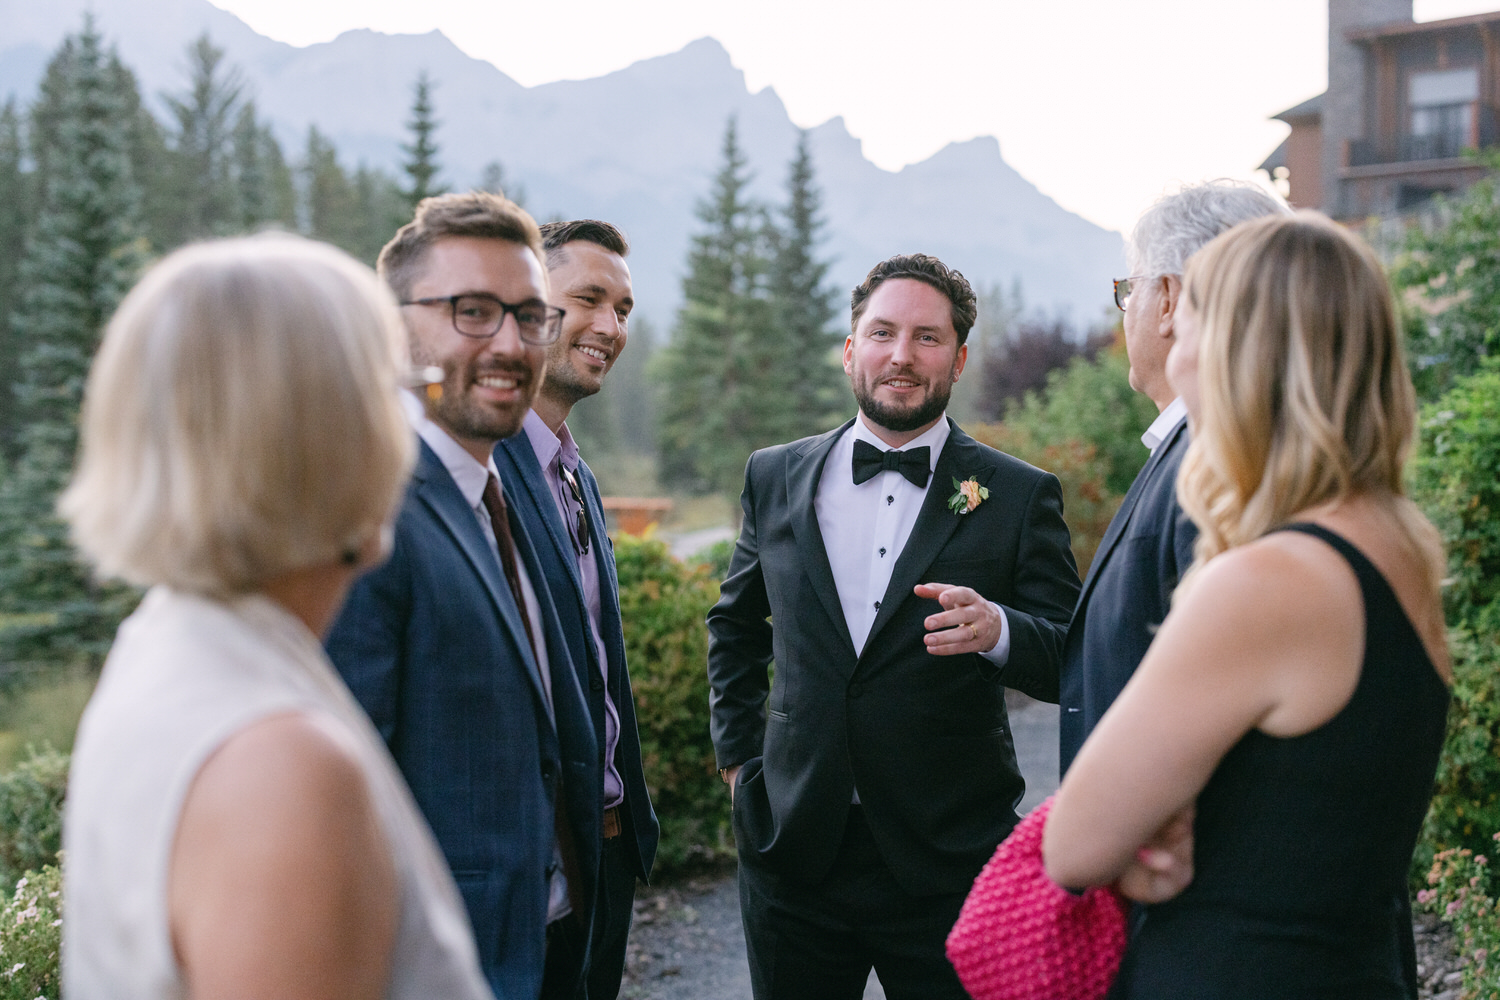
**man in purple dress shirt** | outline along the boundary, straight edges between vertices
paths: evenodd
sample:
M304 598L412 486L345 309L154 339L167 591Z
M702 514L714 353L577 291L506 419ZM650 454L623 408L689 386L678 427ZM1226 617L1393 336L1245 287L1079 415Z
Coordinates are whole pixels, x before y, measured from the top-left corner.
M610 541L604 531L598 485L580 454L565 422L574 404L596 392L626 344L628 317L634 304L625 238L614 226L590 219L542 226L552 304L566 311L562 334L549 349L547 376L518 435L500 442L494 457L515 508L539 553L589 708L601 754L602 854L586 975L588 1000L612 1000L619 992L637 877L646 881L652 867L659 831L644 780L619 609L618 586Z

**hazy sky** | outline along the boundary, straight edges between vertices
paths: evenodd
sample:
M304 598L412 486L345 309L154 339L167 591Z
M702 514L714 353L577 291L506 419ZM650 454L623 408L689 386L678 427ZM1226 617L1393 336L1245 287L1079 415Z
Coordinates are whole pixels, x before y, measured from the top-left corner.
M840 114L874 163L891 170L926 158L951 141L994 134L1007 161L1061 205L1109 228L1127 231L1137 214L1171 183L1221 176L1248 177L1286 134L1286 126L1266 118L1321 91L1326 83L1326 2L1320 0L989 0L862 0L548 0L524 4L503 0L212 0L267 36L299 46L330 40L344 30L364 27L391 33L443 32L470 55L490 61L523 85L598 76L710 35L722 42L754 91L771 85L798 124L811 127ZM1500 0L1415 0L1416 17L1428 20L1500 8Z

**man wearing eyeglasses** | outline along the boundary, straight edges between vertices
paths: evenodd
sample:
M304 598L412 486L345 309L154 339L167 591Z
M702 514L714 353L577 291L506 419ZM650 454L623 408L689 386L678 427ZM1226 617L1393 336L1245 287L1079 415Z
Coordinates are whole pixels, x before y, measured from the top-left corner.
M560 334L564 313L549 304L539 228L521 208L496 195L473 193L428 198L382 251L377 269L401 302L414 365L428 375L421 393L404 395L409 418L422 445L396 527L390 560L357 582L326 640L329 655L387 743L446 857L468 910L482 967L497 997L573 997L580 992L599 863L600 817L598 743L540 560L507 501L491 454L497 442L518 432L546 373L547 348Z
M603 810L601 861L587 976L587 1000L614 1000L620 989L637 880L649 878L659 832L644 778L620 614L617 580L611 545L605 532L598 485L565 423L575 404L599 391L606 376L626 346L629 316L634 304L626 239L613 225L592 219L542 225L552 304L566 310L560 338L548 348L547 377L524 420L523 432L500 442L494 456L503 479L513 487L514 507L542 558L546 580L563 626L603 759L600 799Z
M1243 221L1289 211L1285 205L1253 185L1229 181L1216 181L1188 187L1158 200L1138 221L1126 250L1132 276L1114 281L1115 303L1124 313L1124 330L1132 388L1152 399L1161 413L1141 438L1151 453L1101 540L1080 592L1064 645L1060 682L1060 766L1065 773L1082 744L1137 668L1167 611L1180 575L1192 562L1196 529L1177 504L1175 486L1178 469L1189 442L1185 405L1173 394L1165 375L1165 362L1174 342L1174 323L1187 259L1216 236Z

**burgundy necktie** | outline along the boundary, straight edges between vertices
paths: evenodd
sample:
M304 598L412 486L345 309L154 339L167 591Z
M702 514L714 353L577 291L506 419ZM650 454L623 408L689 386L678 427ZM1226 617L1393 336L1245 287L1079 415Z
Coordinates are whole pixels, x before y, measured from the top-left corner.
M509 526L508 509L496 477L492 473L487 479L482 495L482 500L489 514L502 567L534 654L536 653L536 636L530 621L515 559L513 537Z
M509 523L508 510L496 477L492 473L487 479L482 495L482 501L490 517L503 569L535 657L537 653L537 639L529 618L515 558L513 538ZM583 920L581 870L565 800L564 783L560 774L555 795L555 834L559 845L569 898L576 919Z

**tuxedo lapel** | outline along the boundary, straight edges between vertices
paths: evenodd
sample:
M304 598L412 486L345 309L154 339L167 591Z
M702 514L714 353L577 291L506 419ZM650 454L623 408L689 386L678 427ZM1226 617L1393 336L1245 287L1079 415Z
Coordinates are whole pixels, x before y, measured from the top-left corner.
M994 467L984 462L982 453L974 441L950 420L949 437L939 457L916 521L896 565L863 649L871 650L882 627L892 618L903 601L912 597L913 588L922 581L926 571L956 529L963 515L955 514L948 506L947 501L952 492L951 481L974 479L982 486L988 485Z
M476 516L442 463L424 442L414 474L418 498L445 528L483 583L497 614L509 633L541 704L547 704L538 666L513 596L506 581L497 555L491 548L480 527Z
M1089 567L1076 607L1081 608L1085 606L1099 573L1115 547L1125 534L1140 498L1159 465L1163 462L1182 434L1186 433L1186 419L1180 421L1171 434L1154 449L1144 466L1133 482L1116 514L1112 519Z
M848 646L852 658L854 649L817 519L815 503L816 490L829 454L834 445L852 424L852 420L832 431L808 441L802 449L789 452L787 467L788 516L802 561L803 567L828 616Z

